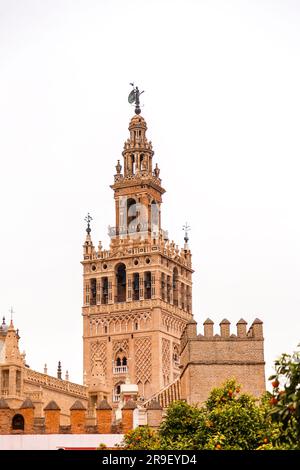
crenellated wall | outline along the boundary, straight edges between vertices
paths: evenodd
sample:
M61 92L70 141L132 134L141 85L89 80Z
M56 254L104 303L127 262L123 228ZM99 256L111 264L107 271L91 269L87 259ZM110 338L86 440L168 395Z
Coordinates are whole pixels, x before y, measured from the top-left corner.
M265 391L265 383L263 333L262 322L256 318L248 330L247 323L242 319L238 322L235 331L231 332L230 323L226 318L221 322L219 331L215 334L213 320L207 319L204 323L203 334L197 334L197 323L193 320L188 323L181 338L181 398L187 400L188 403L203 403L213 388L219 386L229 378L235 378L242 387L242 391L258 397Z
M28 397L20 407L16 408L10 408L7 402L2 398L0 398L0 435L17 434L106 434L104 435L126 432L134 428L134 411L137 407L136 402L130 400L123 405L121 422L116 425L114 412L106 400L102 400L99 404L96 411L96 417L94 426L89 424L89 415L87 409L80 400L76 400L70 408L68 425L66 424L60 408L54 400L50 401L44 409L44 418L37 416L35 407L32 401ZM153 409L149 410L150 416L150 425L153 420Z

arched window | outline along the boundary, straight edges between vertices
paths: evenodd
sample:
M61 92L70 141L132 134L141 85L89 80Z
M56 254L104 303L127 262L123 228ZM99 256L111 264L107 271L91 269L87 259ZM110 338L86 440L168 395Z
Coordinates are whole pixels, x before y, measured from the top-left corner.
M121 263L119 263L116 267L116 302L125 302L126 300L126 268L125 264Z
M101 281L102 290L101 295L101 303L103 304L107 304L108 302L108 277L103 277Z
M97 282L95 278L92 278L90 281L90 305L96 305L96 301L97 287Z
M123 349L119 349L119 350L116 354L115 358L115 362L114 373L117 374L127 373L127 359L125 351Z
M144 298L147 299L151 299L151 286L152 288L151 281L151 272L145 272L144 275Z
M180 356L179 355L179 346L176 344L174 344L173 349L173 359L174 365L178 367L179 365Z
M130 157L130 165L129 170L131 174L134 174L134 168L135 158L134 154L131 154Z
M117 367L120 367L122 365L121 358L119 357L117 357L116 364Z
M134 273L133 276L133 300L139 300L139 273Z
M127 226L128 232L136 231L135 230L135 226L134 222L137 217L137 207L135 199L131 198L127 199Z
M15 430L24 430L24 417L20 414L15 414L12 420L12 429Z
M160 222L159 224L160 216L160 211L159 206L155 200L152 200L151 205L151 230L152 236L153 238L157 238L159 234L159 230Z
M178 306L178 270L176 266L173 270L173 277L172 281L173 293L173 304L177 306Z

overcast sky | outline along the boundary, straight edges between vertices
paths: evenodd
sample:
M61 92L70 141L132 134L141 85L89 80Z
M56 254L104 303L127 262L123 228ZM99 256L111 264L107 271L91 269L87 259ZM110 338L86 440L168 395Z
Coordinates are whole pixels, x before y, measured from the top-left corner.
M0 313L5 315L13 304L15 325L20 329L21 349L26 349L28 365L42 372L45 361L50 374L55 374L58 360L62 361L63 371L69 369L71 381L82 381L82 271L80 263L85 232L84 217L88 211L93 215L92 234L94 245L100 240L108 247L107 225L115 225L112 185L116 163L128 134L128 123L135 110L126 102L132 80L144 90L142 114L148 123L148 137L152 142L166 192L162 209L163 227L177 243L183 244L182 226L187 220L192 228L190 238L194 266L193 311L200 333L204 319L211 317L217 325L224 318L230 319L235 333L235 323L242 317L250 324L258 316L264 323L267 376L271 373L273 360L283 352L292 352L300 341L300 233L299 210L300 195L299 174L300 142L300 1L230 0L137 1L129 0L0 0L0 190L1 212Z

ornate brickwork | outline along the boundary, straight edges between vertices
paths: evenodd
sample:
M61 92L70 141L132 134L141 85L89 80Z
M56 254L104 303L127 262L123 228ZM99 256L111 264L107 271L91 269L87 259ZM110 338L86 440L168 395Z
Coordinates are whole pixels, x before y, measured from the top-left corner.
M177 317L166 312L162 312L161 318L162 324L166 329L166 330L171 332L174 333L179 333L180 336L183 332L186 324L186 321L182 320L182 318Z
M170 340L165 339L167 338L162 338L162 369L164 381L164 385L167 385L170 381L170 361L171 357L170 344Z
M134 330L137 321L141 329L147 329L151 324L151 314L150 310L145 312L126 312L121 315L117 314L105 315L98 315L90 320L90 335L95 336L98 334L114 333L123 332L130 332Z
M113 344L113 353L115 354L122 350L124 353L128 354L129 350L129 343L127 339L125 339L118 341L114 341Z
M136 383L141 383L145 384L147 382L151 382L152 374L152 358L151 337L141 337L136 339L134 343L135 363L135 373Z
M106 374L107 364L107 344L105 340L101 341L97 341L91 342L90 347L90 360L91 374L94 375L102 374Z

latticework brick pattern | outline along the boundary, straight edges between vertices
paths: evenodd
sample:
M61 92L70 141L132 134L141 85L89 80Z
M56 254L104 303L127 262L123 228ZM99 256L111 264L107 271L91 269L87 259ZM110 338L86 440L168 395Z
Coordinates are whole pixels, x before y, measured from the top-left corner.
M100 369L102 370L104 374L106 374L107 364L107 348L106 341L94 341L96 342L91 342L90 347L90 363L92 374L94 369Z
M147 382L151 383L152 376L152 356L151 337L141 337L136 339L134 345L135 365L135 379L137 384L140 383L144 384Z
M171 357L170 344L170 340L166 339L167 338L162 338L162 369L163 375L164 385L167 385L170 381L170 363Z

